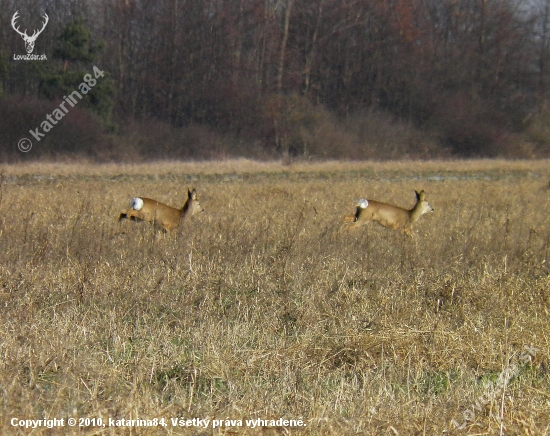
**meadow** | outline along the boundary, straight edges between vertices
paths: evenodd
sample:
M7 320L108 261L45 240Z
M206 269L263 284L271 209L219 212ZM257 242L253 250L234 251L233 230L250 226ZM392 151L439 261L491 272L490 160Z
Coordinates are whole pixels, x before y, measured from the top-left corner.
M550 435L550 294L549 161L490 161L290 164L235 161L216 163L166 163L135 165L22 164L1 166L0 215L0 430L1 434L150 434L215 435L219 434L396 435L475 434ZM412 208L415 190L424 189L434 212L419 218L412 238L372 223L354 232L341 231L343 218L361 196ZM180 208L190 187L196 188L204 213L193 216L169 234L148 223L117 220L132 196L143 195ZM26 429L16 425L23 420L83 418L75 427ZM246 420L302 420L299 426L249 426ZM157 427L123 427L121 419L167 420ZM208 427L180 425L193 418L210 419ZM174 426L170 418L184 418Z

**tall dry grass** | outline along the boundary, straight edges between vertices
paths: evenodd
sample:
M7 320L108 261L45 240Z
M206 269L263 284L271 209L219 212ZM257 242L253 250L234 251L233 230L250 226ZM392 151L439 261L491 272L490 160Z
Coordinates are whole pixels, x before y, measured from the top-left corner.
M548 434L550 426L549 325L550 294L547 161L535 164L498 162L359 165L257 167L239 164L170 167L170 171L96 167L30 171L17 167L5 167L0 208L0 297L1 313L0 426L3 434L30 433L11 426L11 418L38 419L45 417L157 418L303 418L307 427L279 429L273 434L500 434L502 420L505 434ZM373 224L354 233L340 232L341 216L352 211L355 199L363 196L409 207L414 203L414 189L424 189L435 212L419 219L414 239ZM132 195L151 196L176 207L183 203L189 185L195 186L205 211L167 236L147 223L116 221ZM80 428L81 434L267 434L275 429L228 428L200 430L168 426L161 429ZM518 368L503 394L479 405L485 383L516 362ZM529 364L517 360L526 345L538 349ZM58 434L48 429L36 429L32 434ZM468 424L461 431L452 421Z

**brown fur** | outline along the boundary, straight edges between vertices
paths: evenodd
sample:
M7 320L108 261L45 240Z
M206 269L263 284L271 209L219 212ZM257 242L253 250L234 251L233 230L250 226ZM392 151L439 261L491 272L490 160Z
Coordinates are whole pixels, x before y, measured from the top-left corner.
M368 206L364 209L357 205L357 207L355 215L348 215L344 217L344 222L347 223L348 230L354 229L362 226L371 221L375 221L387 228L394 230L400 229L405 233L411 235L412 229L412 225L424 214L428 212L433 212L434 210L425 199L425 194L423 190L419 193L415 191L417 201L413 208L409 210L385 203L372 200L368 200Z
M187 217L203 211L203 209L198 201L195 189L191 190L193 191L188 190L188 197L185 203L181 209L174 208L152 199L139 197L143 201L143 205L140 210L136 210L132 207L125 212L120 214L119 219L129 218L158 223L164 230L169 231L175 228L179 225L180 221Z

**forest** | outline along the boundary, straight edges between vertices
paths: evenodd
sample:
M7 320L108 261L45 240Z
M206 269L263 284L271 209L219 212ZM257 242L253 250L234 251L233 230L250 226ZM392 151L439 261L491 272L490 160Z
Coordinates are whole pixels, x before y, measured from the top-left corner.
M547 106L550 71L550 0L92 0L0 0L0 161L83 158L92 161L145 161L163 159L220 159L236 156L259 159L328 159L371 160L486 157L535 158L550 156L550 117ZM92 84L88 93L71 106L66 99L84 83ZM28 48L22 34L36 35L31 59L25 60ZM20 138L29 138L33 149L21 151ZM55 121L47 131L42 126L49 115Z

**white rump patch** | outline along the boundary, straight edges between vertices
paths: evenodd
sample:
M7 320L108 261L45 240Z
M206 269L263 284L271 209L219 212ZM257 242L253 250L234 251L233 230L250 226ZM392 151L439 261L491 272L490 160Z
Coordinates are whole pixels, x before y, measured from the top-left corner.
M138 211L142 209L143 205L144 204L142 199L138 197L136 197L131 200L131 206L134 210Z
M356 205L362 209L364 209L368 207L368 200L364 199L360 199L357 203L358 204Z

